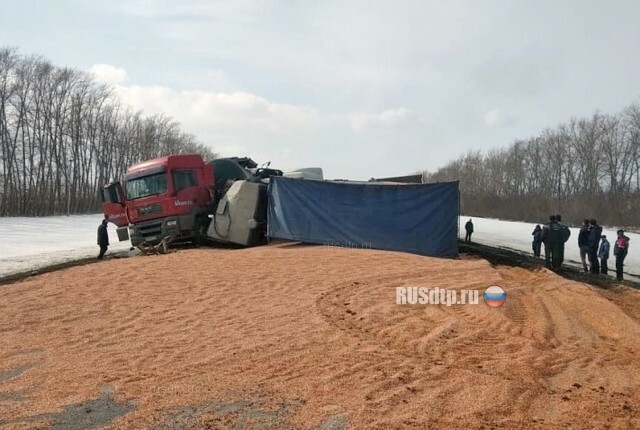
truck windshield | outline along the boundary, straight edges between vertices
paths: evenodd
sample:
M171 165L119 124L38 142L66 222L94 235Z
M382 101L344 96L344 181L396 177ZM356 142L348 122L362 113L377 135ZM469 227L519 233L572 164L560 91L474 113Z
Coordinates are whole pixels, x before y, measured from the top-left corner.
M133 200L153 195L157 195L166 192L167 188L166 173L159 173L128 180L126 183L126 192L128 200Z

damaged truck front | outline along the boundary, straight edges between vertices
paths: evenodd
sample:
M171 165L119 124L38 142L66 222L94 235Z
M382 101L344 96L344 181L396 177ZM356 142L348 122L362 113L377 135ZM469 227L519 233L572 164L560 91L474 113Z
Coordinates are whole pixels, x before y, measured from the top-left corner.
M173 155L147 161L130 167L125 175L123 183L115 182L103 188L102 192L103 210L106 217L117 226L117 232L120 240L130 239L133 246L139 246L144 243L156 245L166 238L176 241L197 241L205 234L215 198L213 166L205 163L200 155Z

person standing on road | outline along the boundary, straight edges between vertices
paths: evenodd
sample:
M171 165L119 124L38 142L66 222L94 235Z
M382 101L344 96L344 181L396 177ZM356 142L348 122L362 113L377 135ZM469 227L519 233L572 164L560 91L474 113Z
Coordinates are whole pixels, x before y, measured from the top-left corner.
M589 223L590 224L589 239L589 250L590 256L591 274L599 274L600 270L599 262L598 257L598 250L602 233L602 227L598 225L596 219L591 219Z
M610 253L610 244L607 239L606 234L601 236L602 239L598 253L598 257L600 258L600 273L607 275L608 273L608 260Z
M585 273L589 271L587 263L586 258L589 253L589 220L584 218L583 223L578 236L578 243L582 265Z
M534 229L532 233L533 238L532 245L533 252L535 257L540 257L541 253L542 237L542 229L540 225L538 223Z
M565 244L568 240L571 234L570 229L566 225L562 224L562 216L559 214L556 215L556 220L560 228L561 234L560 233L561 238L561 242L558 246L559 255L558 256L558 270L562 266L564 259L564 252Z
M544 245L545 261L545 265L548 269L552 267L552 246L550 240L550 226L555 223L555 215L551 215L549 218L549 223L545 224L542 228L541 239Z
M614 247L614 254L616 258L616 276L618 281L623 281L623 266L624 260L628 252L630 238L624 235L624 230L617 230L617 238Z
M102 222L97 231L97 243L100 248L100 252L97 258L100 260L102 260L108 248L109 244L109 240L107 228L108 221L105 217Z
M561 224L558 222L557 217L553 216L554 219L549 223L548 240L551 250L551 263L553 270L559 270L562 265L564 242L563 240L564 232Z
M562 264L562 258L563 252L562 248L564 244L563 239L563 232L561 224L557 220L555 215L551 215L549 223L542 228L542 239L545 246L545 261L546 267L556 270L560 269Z
M473 219L469 219L465 225L466 234L465 238L465 242L470 243L471 241L471 236L474 230L474 226L472 220Z

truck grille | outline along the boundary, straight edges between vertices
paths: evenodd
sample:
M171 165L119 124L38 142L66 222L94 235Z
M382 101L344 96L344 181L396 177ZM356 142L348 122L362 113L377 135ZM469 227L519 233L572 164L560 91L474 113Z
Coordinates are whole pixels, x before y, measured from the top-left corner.
M159 214L162 212L161 205L158 203L148 205L137 208L137 212L139 217L144 217L146 216Z
M158 242L163 238L161 237L162 231L162 223L160 222L153 223L147 224L139 227L139 232L143 237L145 241L152 242Z

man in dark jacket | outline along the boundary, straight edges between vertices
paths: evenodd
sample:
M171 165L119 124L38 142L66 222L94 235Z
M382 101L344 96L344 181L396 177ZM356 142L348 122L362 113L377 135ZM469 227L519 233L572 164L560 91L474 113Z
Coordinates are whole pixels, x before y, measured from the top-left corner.
M602 227L598 225L596 219L590 219L589 243L590 265L592 274L599 274L600 270L600 267L598 259L598 253L602 232Z
M551 252L551 265L554 270L560 269L562 264L564 243L564 232L561 224L557 221L557 217L553 216L550 219L548 230L548 242Z
M582 265L585 273L589 271L586 260L587 255L589 255L589 220L584 218L583 224L580 230L578 238L578 243Z
M471 218L469 220L465 225L466 234L465 238L465 242L471 243L471 236L474 230L474 226Z
M542 230L540 225L538 223L534 229L532 233L533 238L532 245L533 252L535 257L540 257L541 253L542 235Z
M545 246L545 258L546 266L555 269L559 269L562 263L564 242L563 239L565 234L562 229L562 225L557 220L555 215L551 215L549 223L544 226L542 230L542 240Z
M623 263L626 256L628 252L630 238L625 235L623 230L618 230L617 234L617 238L614 247L614 254L616 258L616 273L618 282L623 280Z
M610 253L610 245L606 237L606 235L602 235L601 240L602 240L599 248L598 255L600 259L601 273L607 275L608 273L608 260Z
M541 240L544 245L545 263L546 267L551 268L552 266L551 259L552 261L552 247L550 241L550 225L555 222L555 215L551 215L549 218L549 223L543 225L542 227Z
M564 252L565 244L568 240L571 234L569 227L561 223L562 219L560 214L556 214L556 220L560 228L561 234L560 233L561 238L561 242L558 246L558 250L559 254L557 259L558 261L558 265L557 269L561 268L564 260Z
M98 228L97 235L97 243L100 247L100 252L97 258L100 260L103 259L104 255L108 249L109 243L109 239L108 235L107 226L108 221L105 217L101 224Z

